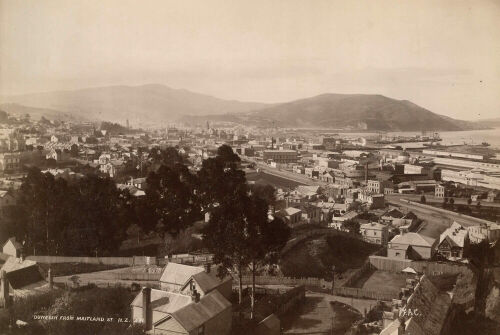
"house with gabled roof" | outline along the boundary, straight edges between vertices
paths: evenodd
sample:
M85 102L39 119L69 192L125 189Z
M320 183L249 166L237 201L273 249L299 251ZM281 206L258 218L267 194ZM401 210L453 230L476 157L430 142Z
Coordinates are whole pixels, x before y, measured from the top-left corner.
M219 291L225 298L229 300L231 296L232 292L232 281L230 277L227 277L222 280L217 277L215 273L208 273L204 271L193 275L187 280L185 284L181 287L180 292L185 294L189 294L194 290L199 293L201 297L215 290Z
M45 292L49 289L49 285L42 275L37 263L34 261L13 257L9 257L0 269L0 272L5 273L9 286L9 291L14 298L21 298L41 292Z
M232 292L232 277L227 277L222 280L217 277L215 273L210 271L210 266L205 271L203 268L174 263L168 263L163 272L160 281L160 289L143 288L131 304L132 320L145 324L145 329L154 334L227 334L231 331L232 317L232 308L229 300Z
M281 210L275 213L276 216L279 217L285 221L289 226L293 227L297 225L301 222L302 218L302 211L299 209L292 207L288 207L286 208Z
M440 236L439 243L437 247L437 252L442 256L450 260L456 260L464 258L464 251L466 251L469 245L469 237L468 230L458 223L453 221L453 224L443 232Z
M420 233L407 232L395 236L388 244L388 252L387 257L389 258L418 260L425 259L430 259L435 253L438 240L419 234Z
M193 302L185 306L157 321L153 323L153 333L159 335L184 334L197 335L201 334L206 335L222 335L229 334L231 330L232 318L232 304L217 291L213 291L200 299Z
M185 283L194 275L204 271L204 267L198 267L175 263L170 261L166 266L160 278L160 286L162 290L175 292L179 292Z

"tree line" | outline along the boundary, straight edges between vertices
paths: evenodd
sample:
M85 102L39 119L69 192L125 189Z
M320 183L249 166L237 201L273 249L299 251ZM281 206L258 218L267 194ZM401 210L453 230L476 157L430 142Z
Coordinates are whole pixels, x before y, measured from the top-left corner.
M16 236L24 245L25 252L35 254L78 256L109 256L117 254L129 228L134 225L143 232L155 232L165 238L174 238L206 215L210 217L203 229L203 244L208 251L214 254L214 261L218 266L218 276L223 277L230 273L239 279L239 300L242 301L242 278L244 273L250 273L254 279L251 292L252 308L255 301L255 277L263 268L270 269L276 263L281 249L289 238L289 228L282 220L272 215L272 209L275 203L273 188L248 185L245 174L240 168L240 159L228 145L220 146L215 157L204 160L198 172L189 171L185 160L176 148L170 147L164 149L154 148L150 150L147 165L148 172L144 197L132 197L127 190L119 190L112 179L90 173L75 181L66 181L34 168L30 169L19 191L17 205L11 209L10 222L7 226L9 236Z

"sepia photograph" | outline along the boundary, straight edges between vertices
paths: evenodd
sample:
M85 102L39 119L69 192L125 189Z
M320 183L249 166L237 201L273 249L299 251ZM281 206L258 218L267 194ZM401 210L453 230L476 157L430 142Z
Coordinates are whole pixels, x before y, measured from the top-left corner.
M0 0L0 335L500 335L500 0Z

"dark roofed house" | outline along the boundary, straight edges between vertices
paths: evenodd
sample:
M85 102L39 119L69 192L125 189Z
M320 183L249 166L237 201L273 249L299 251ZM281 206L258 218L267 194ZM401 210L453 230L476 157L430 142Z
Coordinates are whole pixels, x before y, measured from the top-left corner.
M0 272L5 271L9 284L9 291L13 292L14 298L19 298L45 291L49 289L49 285L43 277L36 262L13 257L9 257L5 263L0 269Z
M232 312L231 303L226 299L217 291L213 291L203 297L198 301L193 302L161 319L153 324L153 330L154 334L164 335L171 334L191 334L196 335L200 334L207 335L222 335L229 334L231 330L231 326Z
M398 219L403 217L404 215L404 213L399 210L395 208L389 210L381 216L380 221L387 224L393 224L394 219Z

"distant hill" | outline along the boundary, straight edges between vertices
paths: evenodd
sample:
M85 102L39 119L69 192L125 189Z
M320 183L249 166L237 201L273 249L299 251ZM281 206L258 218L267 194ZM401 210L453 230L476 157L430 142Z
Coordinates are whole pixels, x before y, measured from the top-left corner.
M4 111L10 114L15 116L19 116L29 114L31 118L35 120L39 120L43 116L49 119L56 119L66 121L76 121L89 120L83 116L75 115L51 109L43 108L31 107L18 104L14 103L5 103L0 105L0 110Z
M266 104L225 100L180 89L174 89L160 84L150 84L139 86L118 86L102 87L68 91L61 91L11 96L0 98L0 103L15 103L20 105L51 110L91 119L118 122L124 122L127 118L136 123L140 122L153 124L157 122L164 122L173 121L184 115L200 115L234 113L246 112L264 107Z
M174 89L160 84L151 84L139 86L116 86L92 88L79 90L50 92L6 97L0 98L0 108L10 113L28 113L34 116L43 115L50 118L81 118L91 120L117 122L123 124L128 118L133 126L140 126L158 124L176 121L181 121L191 124L204 124L208 120L266 127L272 126L296 128L317 128L394 131L448 131L486 128L490 125L458 120L436 114L407 100L397 100L379 95L345 94L326 94L279 104L268 104L218 99L214 97L181 89Z
M399 131L416 131L427 130L446 131L478 129L483 127L472 122L457 120L444 116L436 114L407 100L397 100L379 95L345 94L325 94L314 97L266 107L249 113L226 115L215 115L208 117L215 121L227 121L259 126L274 125L281 127L298 128L320 128L366 130ZM201 122L203 117L187 117L183 120L194 122Z

